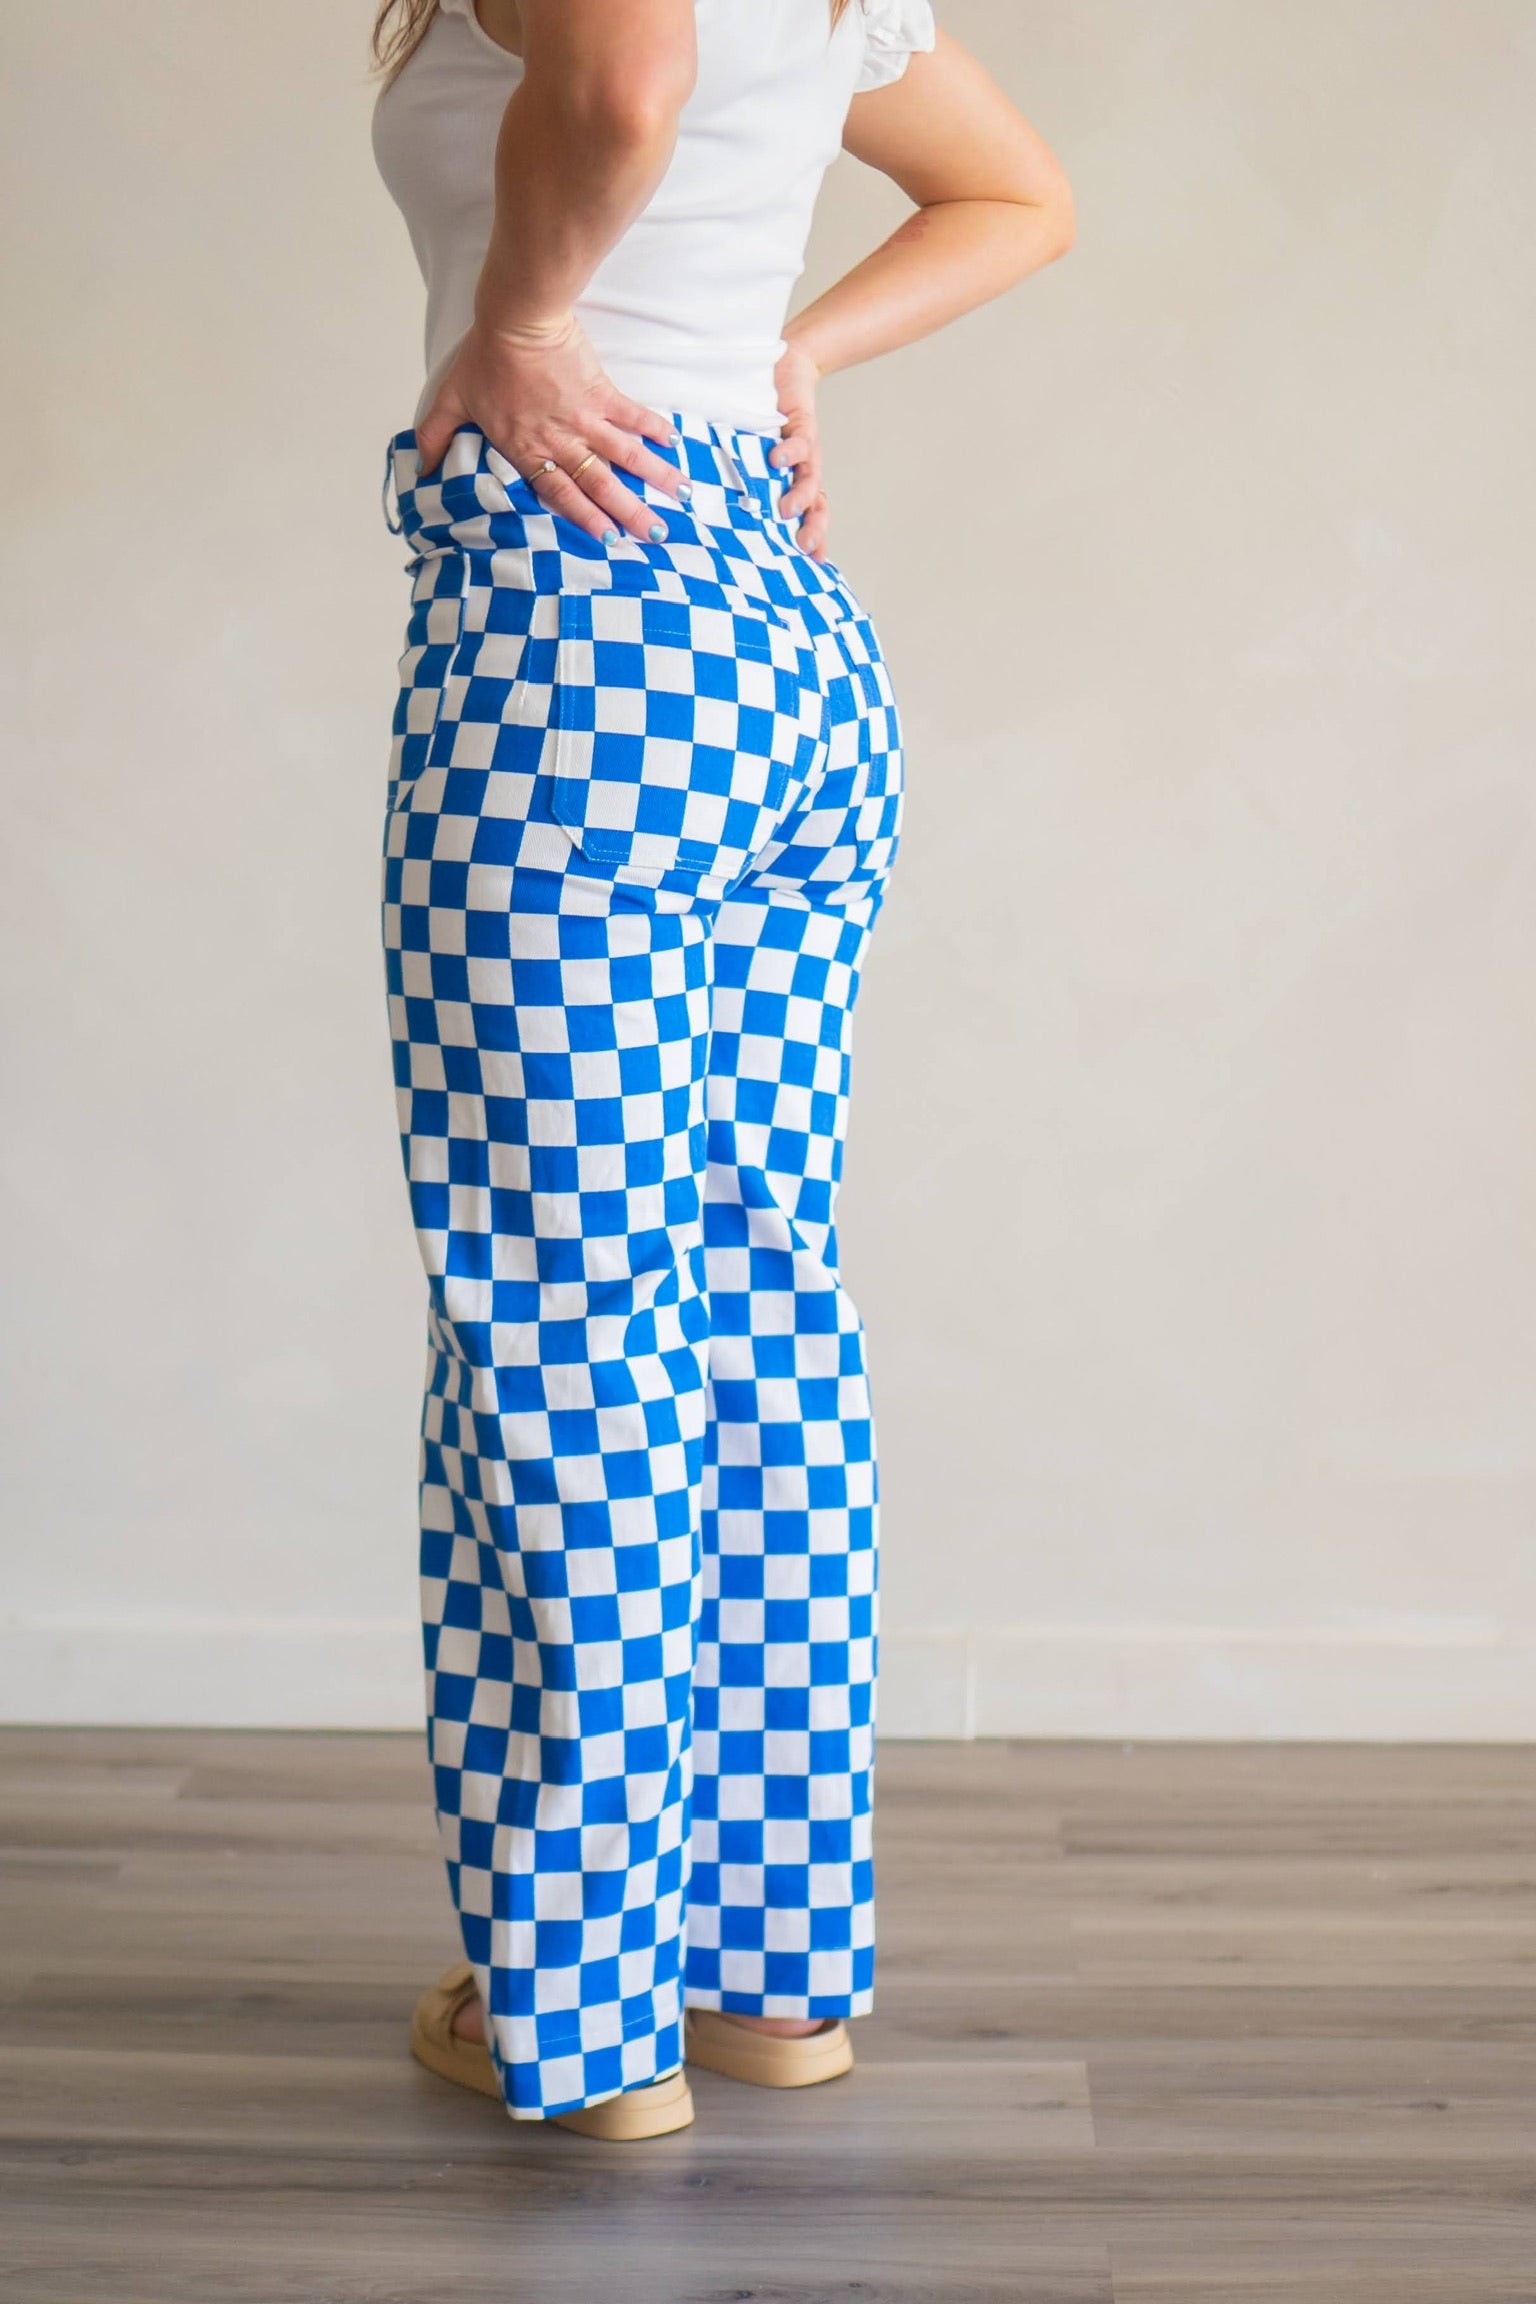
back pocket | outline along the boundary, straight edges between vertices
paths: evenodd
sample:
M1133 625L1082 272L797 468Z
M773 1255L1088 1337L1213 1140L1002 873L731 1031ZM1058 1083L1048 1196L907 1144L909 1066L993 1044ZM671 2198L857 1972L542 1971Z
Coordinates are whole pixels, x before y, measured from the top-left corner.
M792 631L767 603L727 594L719 606L652 594L600 591L560 595L549 761L552 811L582 854L646 881L673 870L728 883L741 876L770 837L793 778L804 775L820 733L821 703L808 654L803 655Z

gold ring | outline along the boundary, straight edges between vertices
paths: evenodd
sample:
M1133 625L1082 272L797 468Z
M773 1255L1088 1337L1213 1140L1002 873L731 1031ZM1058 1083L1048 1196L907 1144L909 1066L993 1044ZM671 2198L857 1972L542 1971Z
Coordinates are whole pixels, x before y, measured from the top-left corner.
M596 451L589 451L580 461L577 466L571 469L567 476L575 480L587 465L596 459Z
M521 476L531 485L535 481L558 469L554 459L545 459L530 472Z

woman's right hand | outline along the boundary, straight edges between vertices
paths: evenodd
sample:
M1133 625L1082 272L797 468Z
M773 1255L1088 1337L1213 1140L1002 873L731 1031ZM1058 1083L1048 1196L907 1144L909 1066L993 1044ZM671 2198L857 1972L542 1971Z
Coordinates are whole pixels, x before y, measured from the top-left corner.
M774 371L779 410L784 419L781 439L768 456L773 466L793 468L793 479L779 503L779 517L787 521L799 520L798 544L817 561L825 558L830 513L822 480L822 454L815 395L821 372L808 350L790 338Z
M642 541L660 541L666 532L655 512L616 477L615 467L685 502L692 490L685 476L645 446L646 439L671 445L676 439L669 419L620 393L606 374L573 312L555 321L510 331L492 331L477 323L466 334L416 431L422 474L436 470L457 427L470 423L528 480L543 504L603 542L615 542L621 528Z

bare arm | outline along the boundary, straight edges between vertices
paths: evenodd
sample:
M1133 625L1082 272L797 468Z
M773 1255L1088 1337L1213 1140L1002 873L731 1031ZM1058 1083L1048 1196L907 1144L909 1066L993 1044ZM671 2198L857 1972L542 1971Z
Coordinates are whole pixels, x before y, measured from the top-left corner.
M1010 288L1066 251L1073 239L1072 197L1064 172L1045 142L970 54L942 31L932 53L914 55L899 81L853 99L844 135L845 148L892 179L916 204L916 211L875 251L788 323L778 379L787 432L773 459L797 467L783 504L785 516L804 515L800 542L819 557L826 526L813 395L820 377L916 340Z
M622 396L604 374L572 310L597 266L645 206L670 161L679 114L692 86L695 64L693 0L520 0L517 16L525 74L507 106L496 150L496 219L477 290L474 322L416 432L424 471L435 468L457 426L472 422L520 471L535 471L549 458L559 469L538 481L542 500L595 535L611 534L616 521L642 537L650 534L654 515L613 476L612 465L674 490L677 472L643 445L670 437L665 417ZM577 482L568 475L588 457Z
M496 220L477 291L476 324L515 335L560 325L601 261L645 206L670 161L681 109L691 91L695 69L694 16L689 0L524 0L520 11L524 76L506 109L496 151Z

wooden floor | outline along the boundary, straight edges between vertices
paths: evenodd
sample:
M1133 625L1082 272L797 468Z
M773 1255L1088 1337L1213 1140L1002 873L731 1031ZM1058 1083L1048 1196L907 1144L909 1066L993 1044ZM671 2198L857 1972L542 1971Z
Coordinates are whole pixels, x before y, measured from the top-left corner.
M700 2074L695 2129L642 2147L611 2146L524 2124L418 2070L402 2050L409 2001L455 1944L414 1740L384 1737L9 1731L0 1736L0 2294L12 2304L855 2304L1010 2299L1032 2304L1513 2304L1536 2296L1536 1750L886 1745L880 1762L880 2014L858 2026L856 2074L826 2088L778 2097Z

